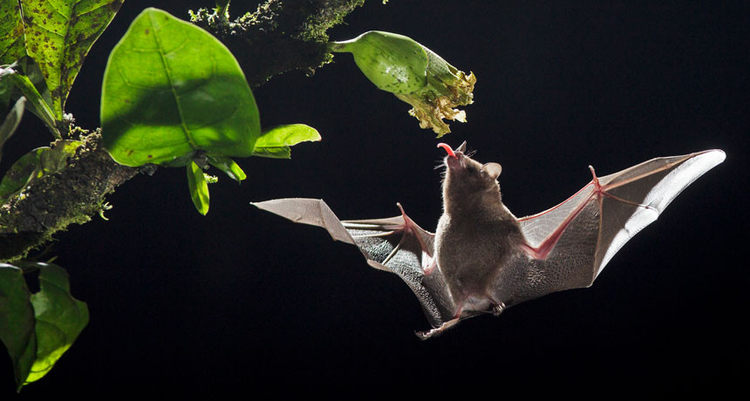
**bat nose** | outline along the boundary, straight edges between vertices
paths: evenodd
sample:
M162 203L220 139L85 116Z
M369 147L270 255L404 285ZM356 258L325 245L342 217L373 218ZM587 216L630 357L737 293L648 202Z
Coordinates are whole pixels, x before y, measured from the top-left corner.
M464 167L463 166L463 160L464 156L463 153L457 152L456 151L455 156L446 156L445 159L446 166L450 169L455 169Z

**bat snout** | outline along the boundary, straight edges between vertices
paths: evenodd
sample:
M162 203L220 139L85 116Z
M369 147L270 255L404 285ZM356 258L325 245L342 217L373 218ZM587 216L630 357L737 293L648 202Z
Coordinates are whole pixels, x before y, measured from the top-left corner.
M456 152L454 156L446 156L444 160L447 167L452 170L463 168L465 167L464 162L464 157L463 153Z

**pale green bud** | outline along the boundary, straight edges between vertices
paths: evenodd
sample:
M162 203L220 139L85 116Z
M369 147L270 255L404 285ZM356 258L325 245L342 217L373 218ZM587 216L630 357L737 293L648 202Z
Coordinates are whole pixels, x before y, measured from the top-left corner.
M466 122L465 111L453 108L473 103L473 89L477 79L472 73L466 74L451 65L438 55L409 37L393 33L378 31L369 31L351 40L339 42L331 42L331 51L352 53L356 64L368 79L380 89L392 93L413 107L408 113L419 120L421 128L431 128L439 137L450 132L450 128L442 119Z

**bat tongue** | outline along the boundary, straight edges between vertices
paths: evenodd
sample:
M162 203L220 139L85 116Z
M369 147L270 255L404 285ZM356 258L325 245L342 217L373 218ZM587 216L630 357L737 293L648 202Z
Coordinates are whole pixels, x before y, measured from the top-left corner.
M442 148L447 152L448 156L455 158L457 157L453 150L450 146L445 143L439 143L437 146L437 147Z

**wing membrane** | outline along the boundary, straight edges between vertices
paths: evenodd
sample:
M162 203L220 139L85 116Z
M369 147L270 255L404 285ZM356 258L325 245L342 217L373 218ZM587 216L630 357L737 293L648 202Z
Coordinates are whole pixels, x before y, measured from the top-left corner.
M397 274L408 285L418 298L430 323L435 326L452 317L453 304L439 269L429 269L434 262L434 234L423 229L405 215L379 219L340 221L324 201L319 199L295 198L271 200L252 204L259 208L276 214L298 223L308 224L325 228L334 239L357 246L366 258L369 265L375 268ZM431 274L425 274L425 269L429 270Z
M590 286L611 259L629 239L657 219L660 213L689 185L706 172L723 161L726 155L721 150L708 150L681 156L656 158L610 175L593 180L566 201L546 211L519 219L524 236L531 247L539 247L552 239L556 241L545 259L531 259L522 253L511 262L497 284L499 292L518 301L541 296L550 292Z

